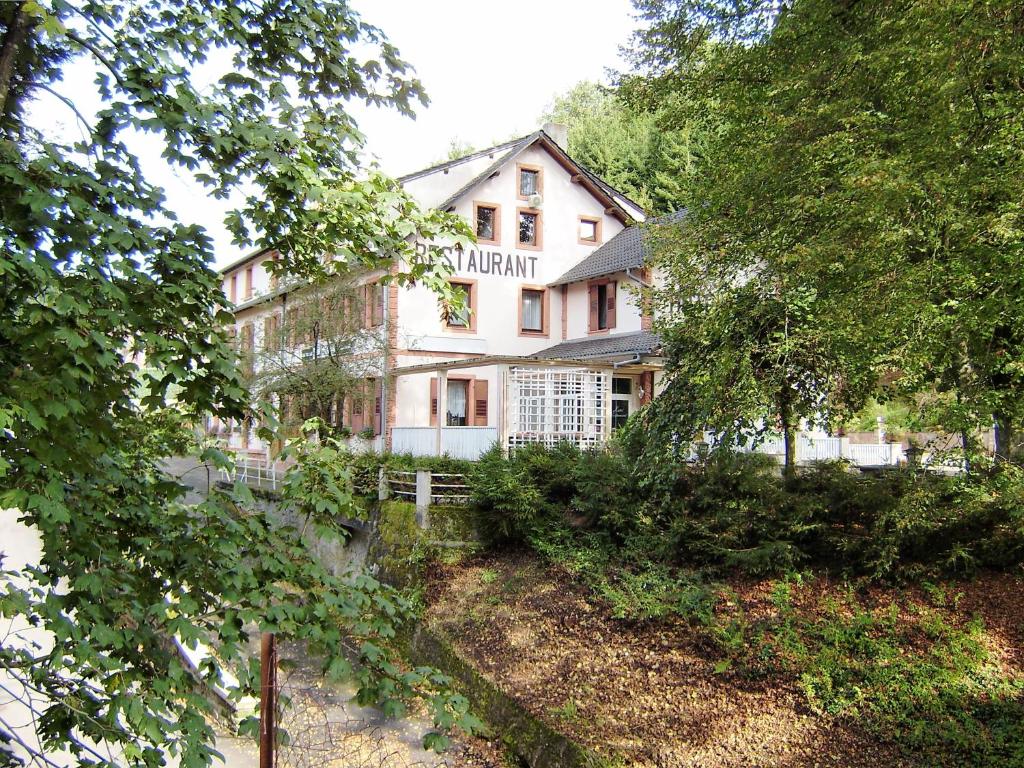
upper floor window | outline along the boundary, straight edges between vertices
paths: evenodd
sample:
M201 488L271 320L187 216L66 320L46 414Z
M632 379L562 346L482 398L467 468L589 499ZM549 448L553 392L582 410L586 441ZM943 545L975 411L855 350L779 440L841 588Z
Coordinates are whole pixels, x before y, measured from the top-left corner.
M616 327L616 285L614 281L603 280L590 283L589 288L589 317L588 328L591 333L612 329Z
M230 281L230 285L229 298L232 304L237 303L237 297L238 277L237 273L231 276Z
M462 311L458 313L450 313L445 322L446 326L449 330L466 331L472 332L476 330L476 281L453 281L449 283L457 292L461 292L464 298L464 303Z
M364 317L364 326L368 328L378 327L384 323L384 286L378 282L363 285Z
M547 335L547 313L546 290L542 288L523 287L520 292L520 335Z
M543 170L540 166L525 164L517 164L517 172L518 194L519 198L526 200L536 194L542 194L543 188Z
M518 216L518 223L517 244L522 247L537 249L541 248L542 234L542 219L540 211L532 209L521 209L517 210Z
M601 242L601 221L599 218L585 217L581 216L579 219L579 228L578 239L581 244L590 245L596 244Z
M500 244L500 206L495 204L474 202L475 231L478 242L484 244Z
M254 294L254 270L251 266L246 269L245 276L245 284L244 299L248 300L252 298Z

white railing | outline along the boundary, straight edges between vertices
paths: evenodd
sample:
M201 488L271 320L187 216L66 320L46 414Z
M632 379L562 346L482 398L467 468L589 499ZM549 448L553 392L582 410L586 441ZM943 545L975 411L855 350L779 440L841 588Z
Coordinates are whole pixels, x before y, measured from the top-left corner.
M858 466L886 466L898 464L904 457L902 445L886 443L880 444L851 444L847 446L845 458L849 459Z
M499 437L495 427L441 427L441 447L440 454L462 459L475 460L492 447ZM393 427L391 452L401 454L407 453L416 456L437 456L437 427Z
M815 437L799 436L796 453L797 461L810 462L838 459L842 457L842 439L837 437Z
M269 459L266 454L240 451L236 453L233 471L221 470L228 481L238 481L257 488L268 488L276 491L284 477L285 467L279 463Z
M850 444L845 438L801 434L797 436L796 455L797 462L803 464L821 461L844 459L857 466L868 467L894 466L905 460L904 450L900 444ZM784 454L784 443L781 437L770 436L762 439L758 443L747 442L737 449L744 452L755 452L780 457ZM710 445L716 444L715 434L706 431L703 440ZM691 450L691 458L696 458L696 452Z

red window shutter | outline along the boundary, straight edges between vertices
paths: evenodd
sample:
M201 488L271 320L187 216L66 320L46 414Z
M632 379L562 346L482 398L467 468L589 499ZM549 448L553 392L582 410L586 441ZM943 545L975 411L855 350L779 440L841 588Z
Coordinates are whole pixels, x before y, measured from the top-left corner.
M374 413L373 424L376 436L382 433L383 420L382 407L383 382L381 379L376 379L374 386L374 398L373 415Z
M474 381L473 386L473 404L474 412L473 425L478 426L488 426L488 388L489 382L485 379L479 379Z
M607 285L607 313L606 317L607 321L607 327L611 329L616 327L616 282L609 282Z
M590 331L594 331L598 330L598 285L589 285L589 323L588 327Z
M430 382L430 426L437 426L438 408L438 377L433 377Z
M374 327L382 325L384 321L384 290L382 285L378 283L371 286L371 293L373 298L372 311L372 323Z
M362 285L363 312L363 327L368 328L372 327L372 306L373 298L371 285Z
M355 434L361 431L365 425L363 393L361 388L353 391L350 397L351 409L351 431Z

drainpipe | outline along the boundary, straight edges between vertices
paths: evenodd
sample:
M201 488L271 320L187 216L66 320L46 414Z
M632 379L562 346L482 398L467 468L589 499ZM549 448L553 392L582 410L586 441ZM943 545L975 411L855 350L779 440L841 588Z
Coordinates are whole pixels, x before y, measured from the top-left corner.
M617 370L618 368L622 366L640 362L641 357L640 353L634 353L633 357L630 359L614 362L612 364L613 370Z
M633 273L632 268L626 268L625 272L626 276L637 283L643 287L648 288L653 287L653 284L647 282L642 279Z
M389 390L388 373L388 366L390 351L390 325L392 321L390 314L390 303L389 299L390 289L390 282L382 285L383 297L383 316L382 331L384 336L381 387L381 406L380 421L381 453L386 453L389 447L388 422L388 394Z

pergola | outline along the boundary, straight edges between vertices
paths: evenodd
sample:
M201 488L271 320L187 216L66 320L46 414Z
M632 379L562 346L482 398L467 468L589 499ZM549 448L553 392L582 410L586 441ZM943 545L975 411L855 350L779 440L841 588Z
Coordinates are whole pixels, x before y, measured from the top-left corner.
M662 369L660 361L644 362L639 354L628 359L616 361L587 359L556 359L512 356L483 356L398 367L390 372L395 378L411 374L436 373L438 380L437 396L439 404L447 402L449 371L493 366L497 371L496 438L504 450L535 442L551 446L562 441L570 441L583 448L601 445L611 434L612 378L614 374L631 375ZM442 417L443 408L439 406L434 438L436 455L442 455L444 429L465 429L447 428Z

